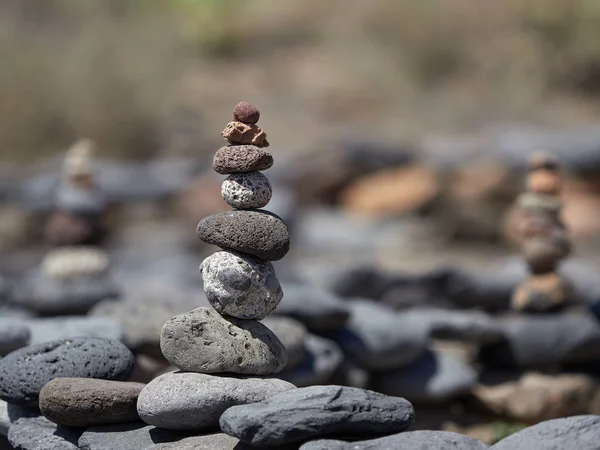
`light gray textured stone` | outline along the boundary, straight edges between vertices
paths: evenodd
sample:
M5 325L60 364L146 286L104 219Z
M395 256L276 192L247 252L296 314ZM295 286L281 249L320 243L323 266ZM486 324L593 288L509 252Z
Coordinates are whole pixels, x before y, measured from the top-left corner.
M40 413L36 411L16 405L8 403L0 399L0 435L7 436L10 426L16 421L22 417L36 417L40 415Z
M28 320L27 324L31 332L31 336L30 345L33 345L60 339L67 339L77 337L99 337L117 340L123 340L123 332L120 324L115 321L109 319L98 317L78 316L69 316L65 317L44 318Z
M286 348L288 356L288 363L285 369L286 371L294 369L301 364L306 355L305 342L308 336L308 333L304 325L298 321L291 318L280 316L273 316L265 318L262 323L276 335Z
M17 419L10 428L8 434L8 439L11 445L17 450L77 450L78 446L76 444L79 432L69 429L59 427L42 416L37 417Z
M0 357L27 345L30 338L30 333L29 329L24 321L16 318L8 318L0 317Z
M292 384L279 379L271 378L220 376L189 372L170 372L162 375L150 382L141 392L138 399L137 408L139 416L147 423L164 429L201 431L217 427L219 418L223 412L231 406L257 402L279 393L296 388Z
M272 188L270 183L266 176L259 172L255 171L254 172L238 173L229 176L222 182L221 192L223 199L233 208L239 209L262 208L268 204L272 195Z
M271 331L259 322L222 317L213 308L198 308L192 311L173 317L164 324L161 333L161 349L165 358L173 365L183 370L204 373L217 373L228 372L244 374L263 375L280 372L286 365L288 359L285 347Z
M250 319L261 320L271 313L279 303L282 297L283 293L272 264L244 254L225 251L220 251L211 255L203 261L201 269L206 294L210 303L219 313L242 319Z
M175 442L187 436L182 433L158 428L141 423L97 426L86 428L78 441L79 450L144 450L150 446L158 443Z

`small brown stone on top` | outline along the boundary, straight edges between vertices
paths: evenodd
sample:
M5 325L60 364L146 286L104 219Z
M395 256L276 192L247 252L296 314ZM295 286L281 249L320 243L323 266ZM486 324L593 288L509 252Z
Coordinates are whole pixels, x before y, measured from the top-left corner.
M246 102L239 102L235 107L233 111L233 120L241 122L245 124L256 124L260 117L260 112L257 108Z
M229 123L221 133L223 138L233 145L254 145L257 147L268 147L269 145L266 133L261 128L256 125L249 125L238 121L234 121Z

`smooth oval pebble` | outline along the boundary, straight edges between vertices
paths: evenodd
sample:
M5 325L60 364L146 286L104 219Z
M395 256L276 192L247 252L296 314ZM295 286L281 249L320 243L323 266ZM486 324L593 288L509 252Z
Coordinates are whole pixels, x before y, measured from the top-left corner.
M272 188L270 182L264 175L259 172L255 172L240 173L229 175L223 182L221 188L221 194L223 199L232 207L238 209L262 208L268 204L272 195Z
M314 386L292 390L275 395L257 403L234 406L225 411L219 421L222 431L251 445L261 447L299 442L323 436L334 437L350 437L383 436L404 431L413 423L415 416L414 408L407 400L357 388L329 385L331 386Z
M0 399L19 405L34 407L38 406L39 394L46 383L55 378L62 377L73 377L94 378L114 380L126 380L133 369L134 361L134 356L121 342L110 339L91 337L85 337L53 341L26 347L15 351L0 360Z
M269 169L273 164L273 156L267 151L253 145L238 145L234 146L226 146L219 149L215 154L213 160L213 167L215 171L221 174L228 174L257 171L261 171Z
M163 355L173 365L183 370L204 373L216 373L229 372L243 374L264 375L279 372L286 366L288 359L285 347L271 331L259 322L232 318L226 318L218 314L214 309L203 307L174 317L167 321L162 328L160 344Z
M137 403L137 410L140 417L147 423L164 429L181 430L194 430L198 431L218 427L218 419L225 410L232 406L257 402L276 394L295 388L293 384L274 378L251 378L206 374L190 372L170 372L162 375L153 380L142 390Z
M282 259L289 252L290 236L286 224L275 214L260 210L235 210L215 214L204 218L197 224L197 232L200 239L206 243L216 245L222 248L246 253L268 261L274 261Z
M39 407L43 415L51 421L60 425L75 427L128 422L139 420L136 407L138 396L145 384L137 383L86 378L65 378L52 379L44 386L40 393Z
M261 320L271 313L278 305L282 297L283 293L272 264L244 254L221 251L213 254L204 260L201 267L205 293L209 302L219 313L242 319L252 319Z

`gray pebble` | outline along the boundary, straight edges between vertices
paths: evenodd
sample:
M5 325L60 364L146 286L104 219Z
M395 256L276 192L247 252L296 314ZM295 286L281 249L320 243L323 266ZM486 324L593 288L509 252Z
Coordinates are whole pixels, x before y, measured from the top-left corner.
M219 376L190 372L170 372L162 375L150 382L142 391L138 399L137 408L139 416L147 423L164 429L181 430L208 430L218 427L218 419L223 412L231 406L257 402L286 390L295 389L294 385L285 381L274 378L253 378L226 376Z
M173 365L183 370L204 373L215 373L228 372L244 374L265 375L281 371L287 365L287 353L284 346L271 331L259 322L222 317L213 308L198 308L192 311L173 317L164 324L161 333L161 347L164 357Z
M210 303L219 313L242 319L250 319L261 320L271 313L278 305L282 297L283 293L272 264L267 261L262 261L257 258L247 255L225 251L219 251L210 256L203 261L201 268L205 292Z
M270 183L266 176L259 172L254 172L238 173L230 175L223 181L221 189L221 194L224 200L232 207L238 209L243 209L262 208L268 204L272 195L272 188Z

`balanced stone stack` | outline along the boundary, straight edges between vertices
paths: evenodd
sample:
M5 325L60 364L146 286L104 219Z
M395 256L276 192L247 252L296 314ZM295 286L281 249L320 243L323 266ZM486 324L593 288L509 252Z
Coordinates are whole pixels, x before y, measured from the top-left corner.
M526 312L552 312L564 310L576 301L572 284L557 271L559 262L569 254L571 247L565 226L560 216L562 205L560 198L561 184L558 161L543 153L537 153L530 159L527 180L527 191L519 196L518 201L519 217L517 227L523 254L529 269L530 274L517 288L512 297L512 307L516 310Z
M234 110L234 121L229 123L221 135L231 144L218 150L214 158L214 169L219 173L229 175L222 185L222 197L234 210L203 218L196 228L201 241L219 246L221 250L206 258L200 267L208 300L212 307L202 307L167 320L162 329L160 343L162 353L171 364L181 370L164 374L150 382L140 393L137 412L146 423L167 429L202 431L217 427L220 415L231 406L261 401L275 394L295 388L293 384L279 379L263 377L279 372L286 367L288 360L286 348L272 331L258 321L270 314L281 300L283 293L271 261L282 259L289 250L289 234L284 221L274 214L260 209L269 202L272 192L268 179L260 172L272 166L274 158L262 148L268 146L265 133L256 125L260 111L246 103L239 103Z

